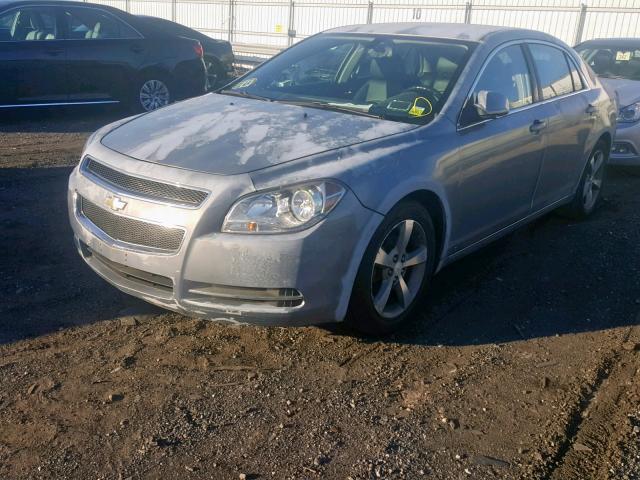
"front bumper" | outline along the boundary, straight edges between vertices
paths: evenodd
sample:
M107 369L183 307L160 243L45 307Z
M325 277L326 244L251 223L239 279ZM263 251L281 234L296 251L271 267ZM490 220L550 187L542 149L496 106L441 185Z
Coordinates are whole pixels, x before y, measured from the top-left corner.
M632 124L619 123L617 127L615 138L609 161L610 165L625 166L640 166L640 121Z
M212 193L199 208L179 207L129 195L96 181L77 167L70 176L68 198L69 215L78 251L89 266L108 282L125 292L165 308L187 314L236 322L276 325L301 325L340 321L344 318L356 273L367 243L382 219L380 215L363 207L352 192L348 192L328 217L316 225L301 232L273 235L248 235L220 233L220 227L231 204L242 195L254 191L249 175L219 176L191 172L132 159L112 151L96 142L86 152L104 164L129 174L205 189ZM178 226L184 229L185 235L178 251L170 253L150 251L112 239L83 216L77 205L80 197L106 209L105 201L115 194L126 203L126 216L141 220ZM125 212L109 212L118 215Z

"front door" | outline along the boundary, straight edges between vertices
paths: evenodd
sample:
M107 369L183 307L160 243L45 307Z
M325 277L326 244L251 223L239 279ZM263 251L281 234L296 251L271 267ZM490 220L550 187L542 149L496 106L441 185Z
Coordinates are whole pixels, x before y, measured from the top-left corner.
M521 44L514 44L497 51L487 63L461 115L458 135L459 147L459 180L451 197L453 253L462 250L525 217L531 212L531 204L541 166L545 145L544 127L546 119L541 113L538 105L532 105L535 99L531 72ZM501 93L509 100L510 113L502 117L486 120L479 118L474 107L474 98L479 91L489 91Z

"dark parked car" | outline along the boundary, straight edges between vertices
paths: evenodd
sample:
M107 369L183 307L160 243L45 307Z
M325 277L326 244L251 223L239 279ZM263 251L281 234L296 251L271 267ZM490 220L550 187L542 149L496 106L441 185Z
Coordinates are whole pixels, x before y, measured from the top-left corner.
M212 38L200 32L180 24L165 19L149 16L139 16L139 18L152 28L156 28L161 30L166 34L189 38L199 41L203 47L205 65L207 69L208 82L211 89L222 86L232 79L234 69L233 65L235 61L231 45L228 41Z
M88 103L126 103L140 110L152 110L177 100L205 93L206 77L202 46L197 40L175 37L149 27L137 17L107 6L69 1L0 1L0 107L15 107Z

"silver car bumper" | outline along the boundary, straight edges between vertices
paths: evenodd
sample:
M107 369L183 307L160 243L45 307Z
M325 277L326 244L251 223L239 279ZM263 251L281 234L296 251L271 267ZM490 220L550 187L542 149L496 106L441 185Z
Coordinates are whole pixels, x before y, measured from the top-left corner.
M204 203L197 208L173 205L136 196L104 183L78 167L72 172L69 182L68 209L78 251L89 266L108 282L125 292L165 308L187 314L236 322L281 325L302 325L343 320L346 312L355 275L369 239L383 217L361 205L353 193L349 192L325 220L302 232L274 235L246 235L220 233L220 227L231 204L239 197L254 190L249 175L218 176L192 172L135 160L94 144L87 153L103 164L130 175L136 175L159 181L190 186L210 192ZM159 240L158 228L184 232L176 250L170 251L116 240L92 222L107 221L111 229L115 221L134 222L135 229L144 229L149 223L151 234L142 237L152 243ZM126 204L121 211L113 211L113 197ZM99 221L90 216L96 211L100 213ZM83 205L92 205L91 215Z
M615 138L609 162L611 165L626 166L640 166L640 121L632 124L619 123L617 127Z

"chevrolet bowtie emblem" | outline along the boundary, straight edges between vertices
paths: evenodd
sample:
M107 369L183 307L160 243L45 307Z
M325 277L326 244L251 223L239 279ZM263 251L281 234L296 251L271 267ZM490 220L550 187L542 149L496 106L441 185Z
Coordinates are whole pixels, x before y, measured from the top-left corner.
M106 206L115 211L122 211L126 207L128 203L116 196L110 196L106 198L105 203Z

